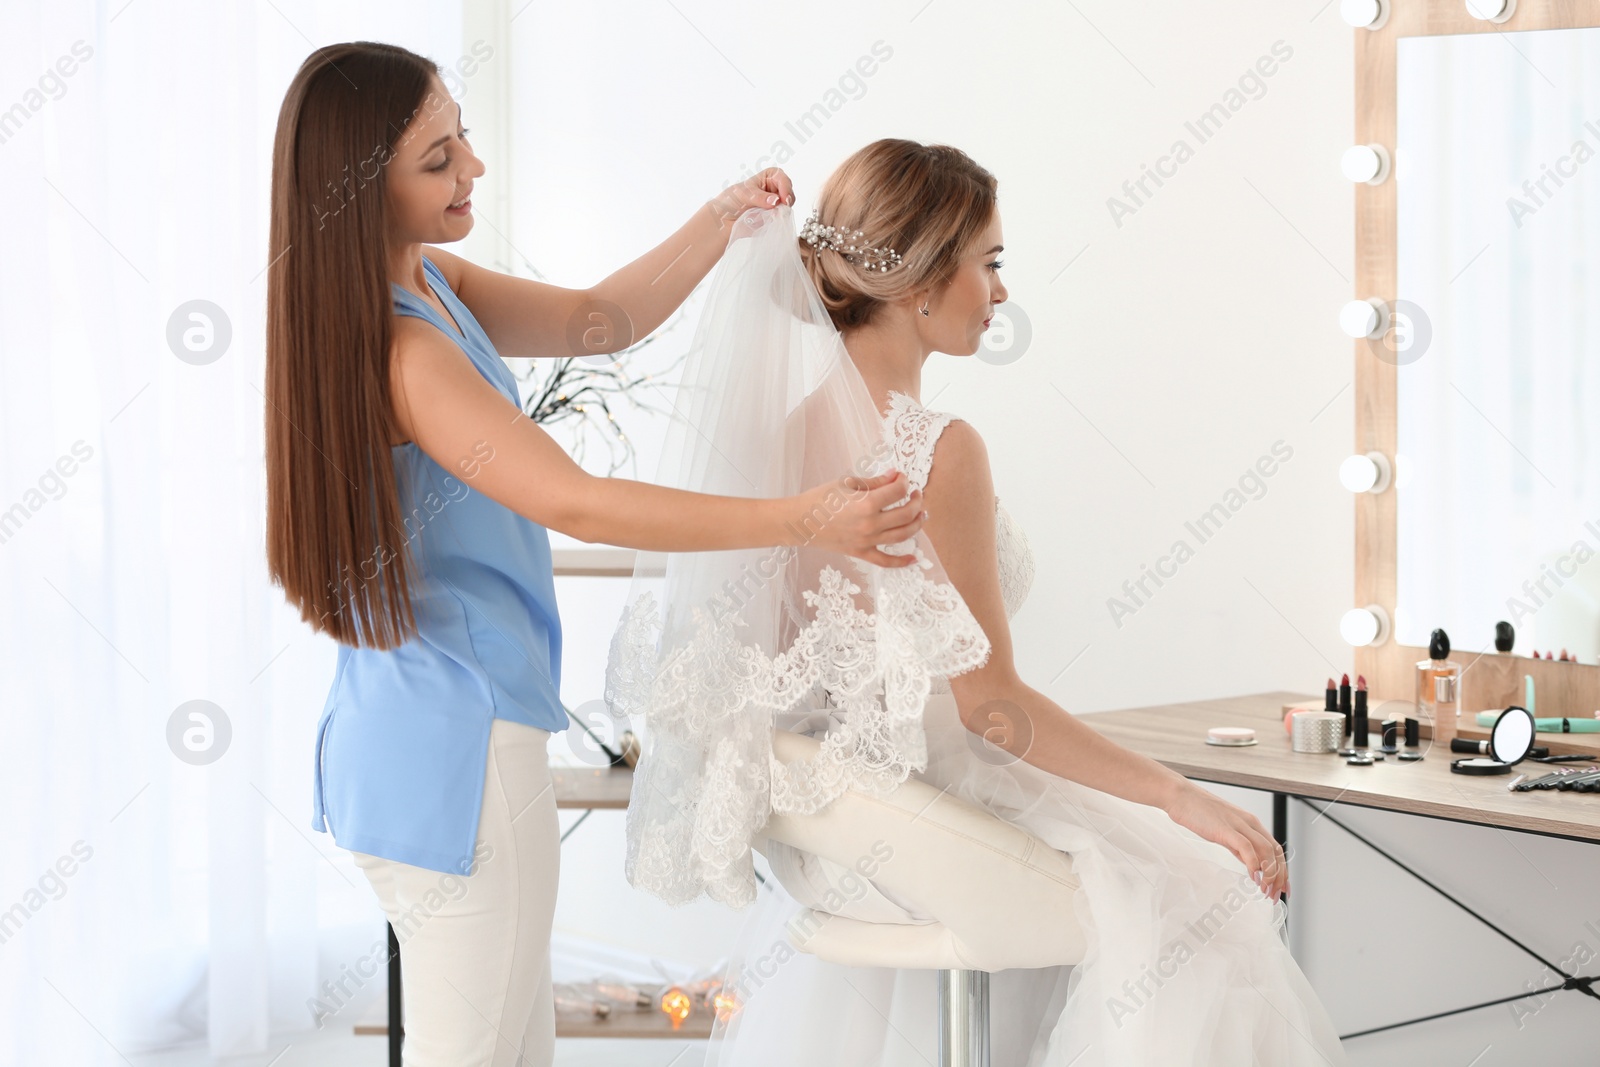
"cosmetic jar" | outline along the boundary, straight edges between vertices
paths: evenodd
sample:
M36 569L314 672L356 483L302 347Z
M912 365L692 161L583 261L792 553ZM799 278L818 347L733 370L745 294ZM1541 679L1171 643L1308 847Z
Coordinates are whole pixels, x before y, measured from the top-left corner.
M1336 712L1310 710L1297 713L1292 717L1291 730L1291 742L1293 751L1300 753L1324 753L1336 751L1343 737L1344 716Z

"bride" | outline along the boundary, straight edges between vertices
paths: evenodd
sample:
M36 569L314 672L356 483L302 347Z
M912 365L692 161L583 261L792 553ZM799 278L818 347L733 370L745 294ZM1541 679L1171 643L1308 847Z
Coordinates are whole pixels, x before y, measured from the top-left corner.
M1028 540L996 498L985 443L971 424L922 404L922 367L933 352L970 357L1007 292L999 276L1002 237L994 177L955 148L887 138L855 152L823 184L816 212L797 233L787 206L744 214L714 279L682 382L658 480L705 492L777 496L839 475L899 469L923 492L927 521L916 537L884 551L917 556L918 566L884 569L815 548L641 556L607 668L607 700L614 715L637 717L645 741L627 816L628 881L677 905L705 896L747 910L706 1064L930 1064L934 1058L934 971L835 966L794 950L785 927L803 909L894 923L933 923L914 901L870 880L871 863L852 870L761 835L771 814L814 815L849 790L882 797L913 776L1014 823L1069 856L1082 886L1074 901L1088 951L1073 965L1006 970L993 975L990 994L993 1067L1122 1064L1344 1064L1336 1031L1283 940L1288 873L1283 851L1255 817L1157 763L1108 740L1022 680L1013 661L1009 622L1027 595L1035 567ZM811 735L816 755L787 762L774 756L773 729ZM752 851L764 853L773 873L758 892ZM1066 917L1018 914L1023 931Z

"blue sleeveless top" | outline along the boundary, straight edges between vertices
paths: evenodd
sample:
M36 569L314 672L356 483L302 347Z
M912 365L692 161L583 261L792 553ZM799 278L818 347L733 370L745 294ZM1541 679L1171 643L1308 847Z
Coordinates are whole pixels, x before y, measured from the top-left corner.
M557 733L570 723L559 697L561 638L547 529L472 489L463 476L438 464L411 441L390 449L412 560L410 595L419 631L407 643L388 651L339 645L336 673L317 729L313 829L331 832L338 846L442 872L466 874L472 867L492 720L502 717ZM477 321L431 261L424 257L424 270L434 291L461 327L460 331L429 304L392 282L395 313L425 318L457 343L479 372L514 405L521 407L516 381Z

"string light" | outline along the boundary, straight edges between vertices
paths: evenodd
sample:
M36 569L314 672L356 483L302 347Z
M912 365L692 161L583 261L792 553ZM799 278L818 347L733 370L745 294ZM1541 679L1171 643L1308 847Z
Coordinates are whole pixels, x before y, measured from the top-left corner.
M729 991L719 990L713 997L713 1005L716 1016L719 1020L725 1021L741 1009L742 1004L736 994Z
M674 1031L678 1030L683 1022L689 1015L692 1009L692 1001L688 994L678 987L673 985L662 996L660 1002L660 1010L668 1015L672 1022L672 1027Z

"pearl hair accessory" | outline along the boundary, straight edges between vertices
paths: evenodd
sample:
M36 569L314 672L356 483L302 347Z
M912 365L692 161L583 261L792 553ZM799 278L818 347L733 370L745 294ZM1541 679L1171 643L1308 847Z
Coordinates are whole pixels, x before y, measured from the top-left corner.
M843 231L833 226L820 224L820 209L814 209L798 233L799 238L816 247L834 250L849 262L862 264L866 269L884 272L903 265L902 257L891 247L879 248L857 243L862 237L862 231Z

